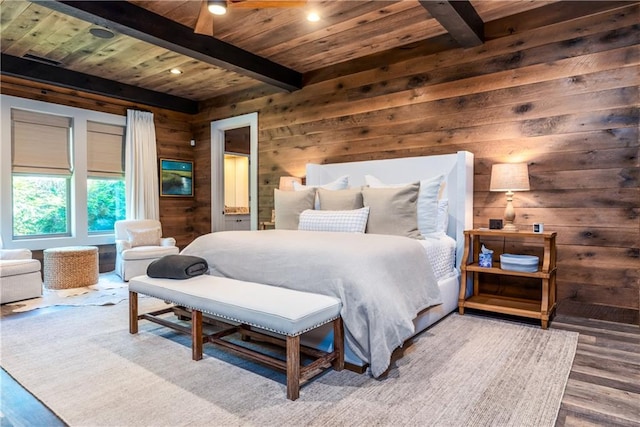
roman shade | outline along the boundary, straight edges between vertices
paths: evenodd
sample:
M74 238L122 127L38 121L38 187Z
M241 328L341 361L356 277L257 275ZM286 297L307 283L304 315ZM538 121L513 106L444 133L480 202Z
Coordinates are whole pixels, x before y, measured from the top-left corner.
M71 151L70 146L71 118L16 109L12 109L12 172L20 173L69 176L72 172Z
M88 121L87 124L87 159L88 163L87 167L88 175L92 177L115 178L124 178L124 126L106 124Z

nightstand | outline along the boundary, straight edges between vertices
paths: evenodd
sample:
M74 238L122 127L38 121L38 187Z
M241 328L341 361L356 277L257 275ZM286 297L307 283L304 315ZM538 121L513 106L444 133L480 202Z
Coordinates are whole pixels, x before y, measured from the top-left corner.
M259 227L260 230L275 229L275 222L269 221L263 221L265 222L260 222Z
M547 329L549 320L556 307L556 232L535 233L522 231L508 232L497 230L465 230L465 239L462 272L462 278L459 299L459 313L464 314L464 308L470 308L511 315L540 319L542 328ZM478 261L483 238L490 237L508 240L515 239L522 239L524 243L528 241L543 245L538 271L534 272L523 272L501 269L499 260L493 259L493 267L480 267ZM480 273L516 278L516 277L539 279L541 290L541 301L485 293L481 293ZM473 294L466 299L466 283L473 277Z

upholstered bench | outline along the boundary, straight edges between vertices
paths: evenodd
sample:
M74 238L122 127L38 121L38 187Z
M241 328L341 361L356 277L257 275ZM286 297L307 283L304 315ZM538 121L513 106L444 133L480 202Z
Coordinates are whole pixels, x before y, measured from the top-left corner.
M146 319L192 336L192 360L201 360L204 341L214 343L275 368L285 370L287 377L287 397L292 400L299 398L299 386L326 368L333 366L337 371L344 368L344 335L340 316L341 302L338 298L272 286L207 275L181 280L151 278L145 275L132 278L129 282L130 324L130 334L138 333L138 319ZM160 316L173 310L167 309L145 314L138 314L137 293L161 299L191 310L191 327L188 328ZM222 338L239 331L243 337L254 337L273 343L277 341L273 333L286 337L286 362ZM334 332L333 352L327 352L300 346L300 335L332 321ZM203 333L203 313L234 325L222 331L208 335ZM315 357L314 361L302 367L300 353ZM271 334L260 333L255 328L270 332Z

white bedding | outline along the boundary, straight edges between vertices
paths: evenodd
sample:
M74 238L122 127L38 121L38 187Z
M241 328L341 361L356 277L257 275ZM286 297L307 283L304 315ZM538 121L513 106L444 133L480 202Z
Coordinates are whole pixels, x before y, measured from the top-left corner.
M422 244L425 249L427 258L431 265L437 280L439 281L443 279L457 275L457 270L455 269L456 241L452 238L442 233L442 235L435 237L430 237L417 241Z
M211 274L339 297L343 304L341 314L343 318L347 343L356 356L370 365L372 375L378 377L389 367L391 353L415 332L414 318L422 309L442 303L437 281L422 245L416 240L398 236L368 234L281 230L262 231L230 231L213 233L199 237L183 250L182 254L200 256L208 261Z

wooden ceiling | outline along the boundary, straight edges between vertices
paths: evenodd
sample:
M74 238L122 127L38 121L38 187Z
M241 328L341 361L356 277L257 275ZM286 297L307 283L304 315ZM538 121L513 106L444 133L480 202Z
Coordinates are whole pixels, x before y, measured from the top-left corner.
M95 2L1 0L1 26L2 74L86 90L188 112L195 112L198 102L238 92L267 88L272 91L296 90L323 70L340 69L344 72L357 68L358 60L383 61L386 53L408 51L420 45L423 52L431 44L444 48L483 42L482 37L494 37L511 29L494 30L487 35L487 23L504 21L513 16L525 18L556 13L558 20L566 20L608 7L613 7L622 2L488 1L469 1L471 11L458 11L459 2L405 0L401 1L324 1L310 0L302 7L231 8L226 15L213 18L213 37L193 33L201 6L201 0ZM98 38L91 33L91 29L108 29L115 35L111 38ZM322 17L319 22L308 22L305 17L312 10ZM473 31L473 15L480 26L480 34ZM175 76L168 71L174 67L183 73Z

